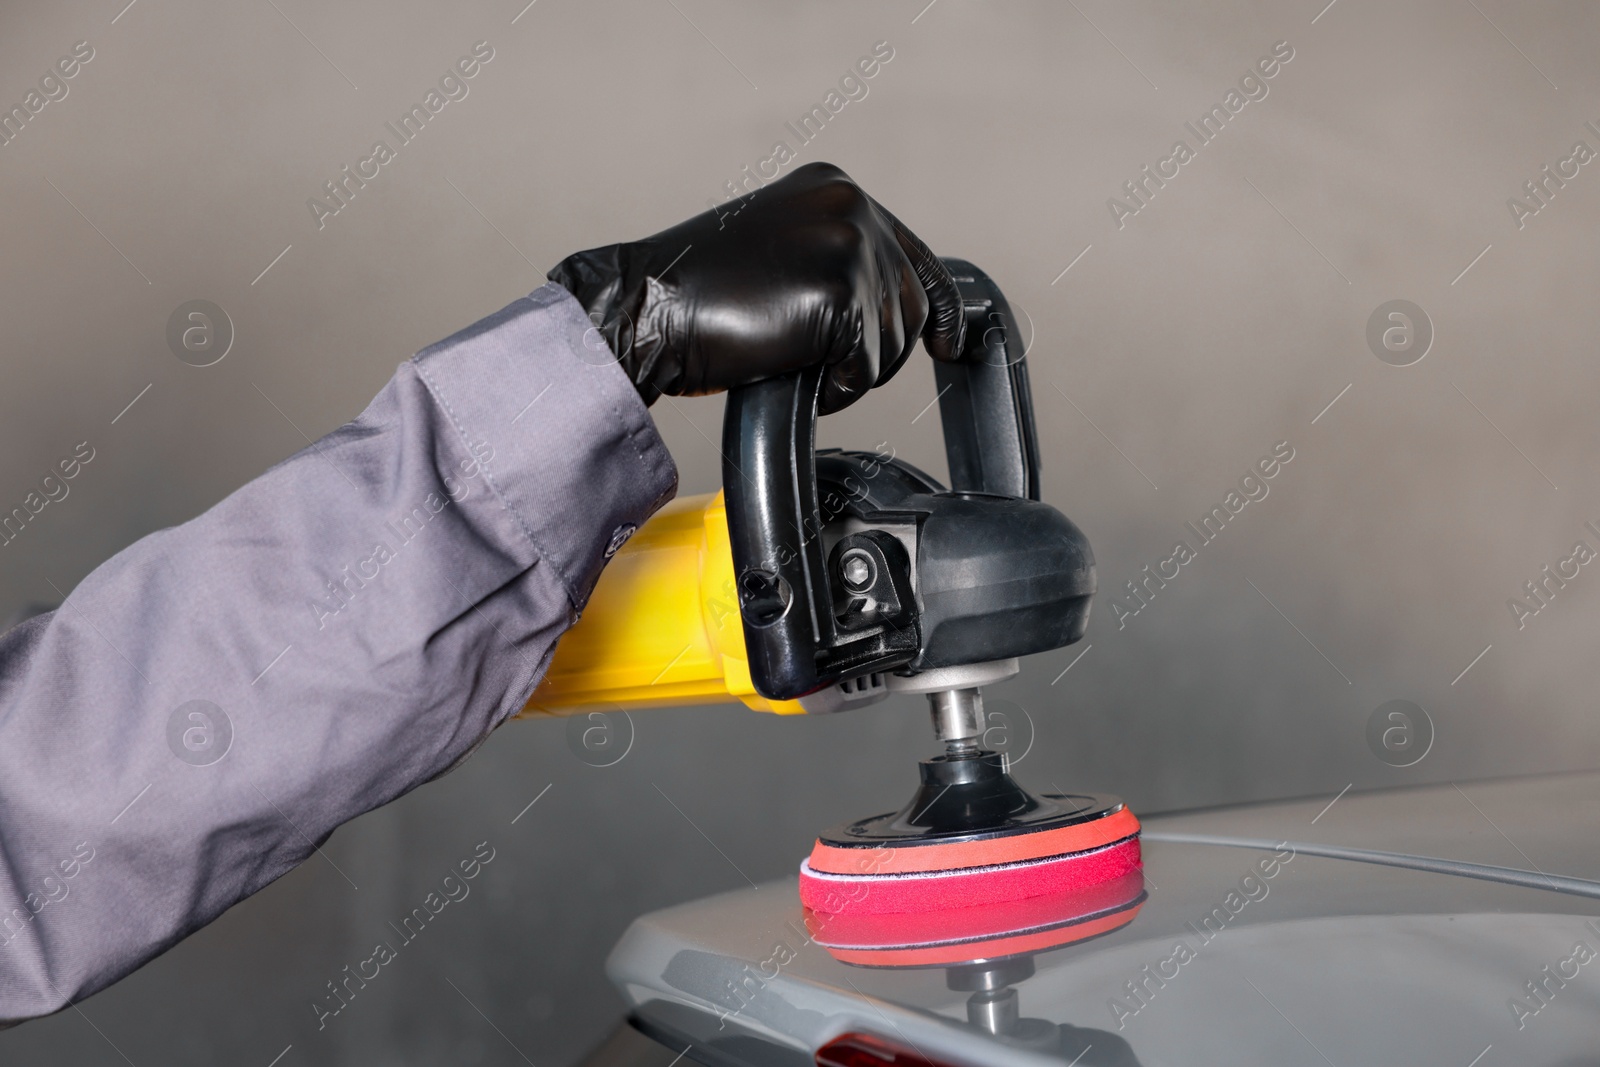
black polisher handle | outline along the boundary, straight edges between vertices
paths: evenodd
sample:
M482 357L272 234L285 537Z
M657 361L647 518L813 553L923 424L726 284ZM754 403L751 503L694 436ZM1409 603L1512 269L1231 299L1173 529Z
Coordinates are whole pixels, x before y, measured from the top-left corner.
M756 690L769 699L794 699L833 682L819 672L820 651L831 645L834 634L831 600L822 553L815 467L815 422L823 370L820 366L730 390L725 407L723 434L723 481L731 550L749 665Z
M831 588L821 543L815 456L815 423L824 370L821 366L729 390L723 424L723 482L733 564L749 665L756 690L769 699L795 699L839 680L827 661L837 637ZM967 338L960 363L935 365L942 423L953 488L1038 500L1040 466L1030 390L1020 336L1008 303L990 278L965 260L945 259L961 291L967 318Z
M935 363L941 418L952 489L1040 500L1040 457L1022 336L1010 306L996 284L981 270L963 259L943 258L961 293L966 317L965 347L958 363Z

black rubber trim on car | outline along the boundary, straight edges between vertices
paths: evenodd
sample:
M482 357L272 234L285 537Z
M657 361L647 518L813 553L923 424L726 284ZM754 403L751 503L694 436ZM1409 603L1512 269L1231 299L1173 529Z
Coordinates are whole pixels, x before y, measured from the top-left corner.
M1145 830L1141 836L1143 841L1221 846L1265 850L1291 849L1298 854L1368 863L1490 881L1593 899L1600 899L1600 882L1568 876L1546 874L1542 872L1400 853L1291 841Z

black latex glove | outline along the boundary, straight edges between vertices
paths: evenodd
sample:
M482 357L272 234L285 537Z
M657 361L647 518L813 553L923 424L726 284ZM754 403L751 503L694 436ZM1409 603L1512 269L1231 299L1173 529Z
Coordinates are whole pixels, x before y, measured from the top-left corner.
M587 310L648 405L662 394L700 396L822 363L828 366L819 403L822 413L838 411L893 375L921 336L933 358L953 362L961 352L964 318L959 294L948 271L928 247L835 166L815 162L742 198L646 239L574 253L547 276L573 293Z

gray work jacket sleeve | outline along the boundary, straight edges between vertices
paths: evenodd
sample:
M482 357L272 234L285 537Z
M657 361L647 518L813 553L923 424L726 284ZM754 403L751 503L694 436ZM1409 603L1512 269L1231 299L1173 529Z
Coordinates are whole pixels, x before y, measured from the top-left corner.
M449 768L526 701L562 633L574 623L609 555L676 490L676 469L639 397L572 296L552 283L406 361L361 416L279 464L190 522L146 536L90 573L55 612L33 618L0 636L0 1023L47 1014L110 984L299 864L343 822L394 799Z

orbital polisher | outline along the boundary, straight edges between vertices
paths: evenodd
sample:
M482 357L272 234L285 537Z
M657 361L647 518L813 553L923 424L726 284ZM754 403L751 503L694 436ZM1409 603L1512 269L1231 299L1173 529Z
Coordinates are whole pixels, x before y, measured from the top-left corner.
M1027 369L1012 311L997 286L970 262L945 259L963 298L967 329L961 360L934 364L951 487L891 455L814 447L820 367L734 389L727 396L723 436L723 492L675 500L645 524L608 564L579 623L562 637L547 673L522 715L556 715L733 700L779 714L816 714L862 707L897 693L926 694L943 754L920 762L920 787L902 809L825 831L800 869L800 900L814 916L872 917L875 945L887 945L885 927L953 909L986 908L1123 881L1140 869L1139 822L1114 796L1032 794L1011 777L1005 756L983 748L986 725L981 688L1018 674L1020 657L1067 646L1083 637L1095 587L1093 555L1079 527L1039 498L1039 457Z

